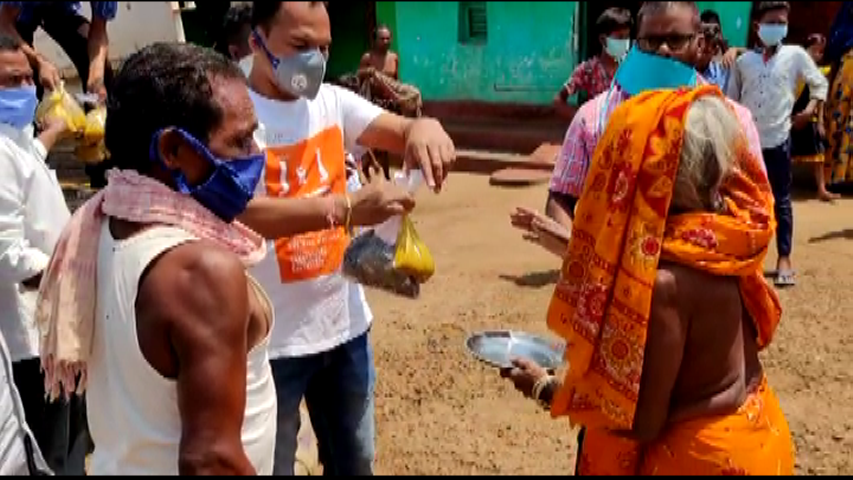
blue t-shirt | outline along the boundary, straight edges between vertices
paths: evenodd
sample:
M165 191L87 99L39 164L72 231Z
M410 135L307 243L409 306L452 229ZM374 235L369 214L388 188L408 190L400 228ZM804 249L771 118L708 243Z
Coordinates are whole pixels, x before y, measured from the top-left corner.
M68 13L80 14L81 2L69 1L48 1L44 2L36 1L28 2L2 1L0 6L6 5L21 8L20 14L17 21L27 23L32 23L33 17L38 16L38 12L47 8L60 9ZM118 9L118 2L90 1L93 17L99 18L107 20L112 20L116 17Z

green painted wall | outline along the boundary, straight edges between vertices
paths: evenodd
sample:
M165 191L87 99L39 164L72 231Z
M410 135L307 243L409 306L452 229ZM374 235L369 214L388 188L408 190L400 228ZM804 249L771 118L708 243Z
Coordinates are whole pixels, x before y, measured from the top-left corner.
M577 2L487 2L488 34L486 44L468 45L459 43L459 2L396 2L393 8L377 5L377 17L383 22L395 25L396 50L400 53L401 80L419 86L426 100L473 100L500 103L548 104L558 89L570 74L577 61L574 53L573 22Z
M403 81L417 85L421 90L425 100L436 101L471 100L499 103L548 104L581 59L575 47L574 36L577 2L487 2L488 37L485 44L475 45L459 43L459 2L376 2L377 23L389 24L394 35L393 47L400 55L400 74ZM745 46L748 39L752 2L717 2L696 2L699 10L714 9L720 15L724 34L732 46Z
M700 12L708 9L712 9L720 15L724 37L726 38L731 46L745 47L747 43L750 27L750 17L752 9L752 2L735 2L713 1L708 1L704 2L696 2L698 8Z

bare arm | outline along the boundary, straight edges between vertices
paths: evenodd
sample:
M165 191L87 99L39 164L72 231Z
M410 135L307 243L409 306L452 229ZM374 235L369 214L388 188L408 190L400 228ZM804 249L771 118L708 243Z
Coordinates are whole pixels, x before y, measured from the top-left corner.
M17 30L16 22L20 14L20 7L12 6L5 4L0 7L0 33L7 35L19 42L32 68L38 71L40 83L47 89L52 90L56 88L60 81L58 70L22 38Z
M108 48L109 42L107 28L107 20L99 17L93 17L89 27L88 40L89 70L88 77L87 92L97 94L103 99L106 95L106 91L104 86L105 68L108 57Z
M674 276L666 270L659 270L653 291L650 317L645 349L642 378L633 429L629 436L644 443L656 440L667 425L671 395L676 383L683 357L689 326L687 320L679 316L677 283Z
M547 216L562 225L567 229L571 230L573 224L574 214L574 210L578 200L572 196L553 191L549 191L545 212Z
M252 475L256 473L244 451L241 435L246 400L248 324L250 314L247 283L244 268L236 257L215 247L194 242L177 247L163 256L152 268L140 287L139 299L151 309L148 317L161 319L170 340L177 367L177 395L182 429L178 465L180 475Z
M360 145L369 148L403 155L408 168L421 168L428 186L436 191L440 189L456 158L456 152L452 141L438 121L430 118L409 119L395 114L386 112L379 115L364 131L358 139Z
M44 149L45 158L58 142L64 139L69 134L67 121L60 118L50 118L46 120L46 125L43 125L44 129L39 135L37 139L41 144Z
M332 214L336 225L343 225L346 221L346 199L342 196L336 196L332 201L328 197L299 199L293 198L283 198L257 197L250 202L247 209L239 218L241 222L267 239L276 239L289 237L314 231L321 231L329 228L329 215Z

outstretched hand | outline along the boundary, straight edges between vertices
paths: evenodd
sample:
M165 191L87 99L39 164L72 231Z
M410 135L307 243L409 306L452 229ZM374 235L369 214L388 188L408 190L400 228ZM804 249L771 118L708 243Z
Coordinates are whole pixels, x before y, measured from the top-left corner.
M456 153L454 144L439 122L433 119L421 118L413 122L406 138L405 155L405 165L407 169L421 168L426 182L430 189L439 192L456 159Z
M507 368L501 370L501 377L510 380L518 391L528 398L533 398L533 389L537 382L550 375L548 371L532 361L518 358L512 360L513 367Z
M516 228L522 231L524 239L541 247L555 255L562 258L567 251L570 238L570 232L562 225L550 218L536 211L522 207L517 207L515 211L510 214L511 224Z

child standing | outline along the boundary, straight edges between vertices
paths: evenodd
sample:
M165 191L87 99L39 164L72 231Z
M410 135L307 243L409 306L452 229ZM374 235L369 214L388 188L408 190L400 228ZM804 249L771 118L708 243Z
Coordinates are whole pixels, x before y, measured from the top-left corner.
M758 50L745 53L737 61L728 86L728 94L732 99L741 103L751 111L759 132L763 155L774 196L777 225L776 235L778 254L777 269L775 283L777 287L795 286L795 273L791 259L793 230L793 215L790 190L792 182L791 135L793 125L807 125L816 114L827 96L828 82L807 52L800 46L781 44L787 35L790 6L788 2L760 2L757 8L758 18L757 31L762 46ZM793 117L797 84L802 80L809 87L810 100L804 110Z
M824 167L825 162L826 140L825 130L822 120L823 116L822 111L824 106L820 105L818 114L805 125L793 124L792 137L792 155L794 163L800 163L813 165L818 191L818 199L827 202L831 202L839 198L839 195L831 193L827 190ZM821 64L826 43L825 36L818 34L813 34L808 37L804 47L816 64ZM795 117L806 109L811 100L811 91L802 79L798 85L796 98L798 99L794 107ZM821 68L821 73L828 77L829 68Z

